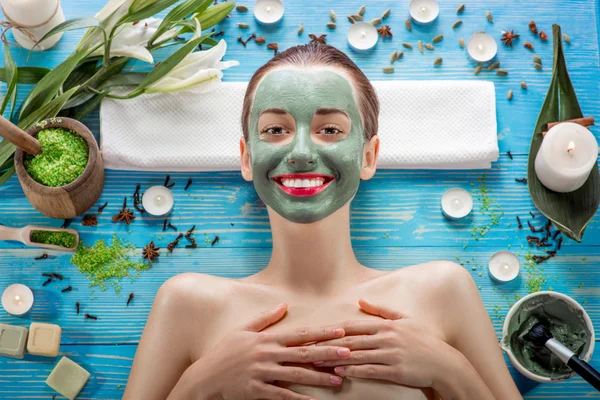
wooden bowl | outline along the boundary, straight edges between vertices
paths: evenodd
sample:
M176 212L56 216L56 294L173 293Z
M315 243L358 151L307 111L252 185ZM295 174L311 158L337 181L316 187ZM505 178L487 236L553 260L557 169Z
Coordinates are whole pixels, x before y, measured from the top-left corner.
M85 212L94 205L102 193L104 182L104 165L98 145L92 133L85 125L74 119L59 117L55 117L37 123L26 132L35 137L42 129L59 128L67 129L80 135L86 142L88 146L88 163L82 174L75 181L60 187L51 187L43 185L37 182L29 175L24 166L24 153L22 149L16 148L14 159L16 172L21 185L26 196L36 210L52 218L65 219L73 218Z

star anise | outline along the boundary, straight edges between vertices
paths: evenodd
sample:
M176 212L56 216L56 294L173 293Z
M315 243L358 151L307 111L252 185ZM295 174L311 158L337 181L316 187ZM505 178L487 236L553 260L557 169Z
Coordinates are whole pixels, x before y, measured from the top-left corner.
M381 35L383 41L386 37L393 37L392 33L391 32L391 27L388 25L384 25L379 28L377 28L378 33Z
M120 211L112 217L113 222L123 221L128 225L136 218L132 212L128 209Z
M509 31L503 32L501 39L503 42L505 46L509 46L512 47L513 45L513 41L518 38L520 37L520 35L514 33L514 29Z
M152 262L155 258L159 257L159 252L160 248L155 247L153 241L152 241L147 245L146 245L142 251L143 255L143 257L147 259Z
M98 223L96 216L90 215L86 215L83 217L82 224L84 226L96 226Z
M309 34L310 39L311 37L311 42L326 44L326 40L325 39L327 35L325 34L323 34L317 37L317 36L313 34Z

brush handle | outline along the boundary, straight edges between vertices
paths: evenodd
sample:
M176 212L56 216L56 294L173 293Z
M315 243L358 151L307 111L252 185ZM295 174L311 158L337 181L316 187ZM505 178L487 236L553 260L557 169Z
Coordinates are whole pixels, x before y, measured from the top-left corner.
M2 137L29 154L34 155L41 153L41 146L37 139L21 129L5 118L0 115L0 137Z
M600 373L596 370L590 365L586 362L580 359L577 355L573 355L567 362L567 366L568 366L585 380L589 383L600 392Z

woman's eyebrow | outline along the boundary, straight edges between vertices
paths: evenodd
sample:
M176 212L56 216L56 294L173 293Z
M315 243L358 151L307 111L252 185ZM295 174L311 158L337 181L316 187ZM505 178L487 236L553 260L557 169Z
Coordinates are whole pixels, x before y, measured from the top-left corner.
M348 114L344 111L340 109L334 108L320 108L316 110L315 115L325 115L338 114L342 114L349 118Z
M267 108L260 113L259 116L267 113L280 114L280 115L284 114L288 114L289 113L285 110L280 108Z

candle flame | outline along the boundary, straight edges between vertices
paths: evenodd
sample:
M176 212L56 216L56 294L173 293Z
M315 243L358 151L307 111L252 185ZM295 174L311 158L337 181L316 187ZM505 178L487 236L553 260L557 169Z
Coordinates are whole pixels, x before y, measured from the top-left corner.
M19 295L15 295L15 301L18 302L20 301L20 296Z
M361 38L365 38L366 37L366 33L367 32L363 31L361 33Z
M575 147L575 143L572 141L570 141L568 146L567 151L570 154L572 154L573 150L574 152Z
M509 266L505 264L504 267L503 265L504 270L508 270L509 268Z
M425 13L427 10L427 8L423 6L422 8L421 6L421 12Z
M267 13L271 12L271 7L269 6L265 8L265 9Z
M478 50L482 51L483 49L483 45L482 44L478 44Z

